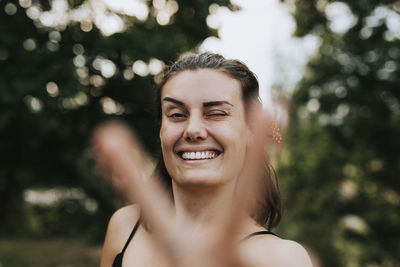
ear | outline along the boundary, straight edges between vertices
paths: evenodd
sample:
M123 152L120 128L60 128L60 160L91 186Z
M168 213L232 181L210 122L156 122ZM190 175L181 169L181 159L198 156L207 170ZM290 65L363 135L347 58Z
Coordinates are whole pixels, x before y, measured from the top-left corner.
M163 145L163 140L162 136L163 134L163 130L162 125L160 125L159 129L159 133L160 147L162 151Z
M247 128L247 147L254 146L262 145L266 145L272 143L274 139L279 145L277 138L280 137L279 130L276 126L275 120L269 111L264 110L258 107L250 109L250 115L249 113Z

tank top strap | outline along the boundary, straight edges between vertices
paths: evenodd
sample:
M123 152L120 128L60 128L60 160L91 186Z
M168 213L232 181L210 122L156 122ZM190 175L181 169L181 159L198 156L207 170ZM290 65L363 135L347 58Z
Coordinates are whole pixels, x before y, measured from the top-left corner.
M122 265L122 261L124 253L130 242L137 230L140 224L140 217L139 219L134 226L131 233L126 242L121 252L116 255L113 262L112 267L121 267Z
M132 231L123 248L121 252L122 256L123 255L131 240L135 234L140 224L140 217L139 219L136 223Z
M269 234L273 235L277 237L279 237L278 235L270 231L266 230L262 231L258 231L250 234L242 239L242 241L244 241L254 236L260 235L264 235Z

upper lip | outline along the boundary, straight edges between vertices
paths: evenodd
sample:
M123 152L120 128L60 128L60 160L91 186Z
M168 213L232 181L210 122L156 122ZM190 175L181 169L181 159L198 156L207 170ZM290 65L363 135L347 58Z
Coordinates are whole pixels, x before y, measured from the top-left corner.
M175 150L177 154L181 154L185 152L200 152L211 151L215 151L219 153L223 152L222 151L222 149L217 148L213 146L189 146L191 147L186 147L178 148Z

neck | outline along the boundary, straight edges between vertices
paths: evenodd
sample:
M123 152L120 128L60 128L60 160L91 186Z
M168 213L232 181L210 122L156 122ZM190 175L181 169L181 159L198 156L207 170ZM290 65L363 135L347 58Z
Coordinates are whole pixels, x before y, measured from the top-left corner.
M235 191L235 187L234 183L228 183L221 186L213 187L208 187L199 189L199 186L193 189L173 184L174 199L176 212L177 223L183 223L188 222L199 230L204 230L209 229L213 226L218 225L225 219L227 214L233 207L232 207Z

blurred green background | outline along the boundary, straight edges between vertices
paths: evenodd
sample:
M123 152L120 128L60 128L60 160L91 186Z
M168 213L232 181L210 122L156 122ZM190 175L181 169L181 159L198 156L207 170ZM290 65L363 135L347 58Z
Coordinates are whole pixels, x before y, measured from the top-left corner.
M0 266L98 266L100 250L109 217L122 204L96 172L87 141L95 124L110 118L122 118L135 128L149 151L155 158L159 154L153 107L154 93L152 87L162 66L176 59L183 52L196 51L203 40L210 36L217 36L217 32L207 26L206 20L211 3L237 10L228 0L131 1L137 13L105 8L99 11L100 1L78 0L0 0ZM292 94L280 94L279 85L273 90L286 105L289 119L284 140L284 149L280 152L277 169L285 206L284 219L276 231L283 237L301 242L319 258L321 266L400 266L400 1L350 0L345 2L324 0L284 0L290 6L297 24L295 35L300 38L312 34L320 39L320 47L307 65L304 76ZM332 6L350 18L351 24L344 30L331 22L327 8ZM110 25L121 27L118 33L110 34L107 30Z

